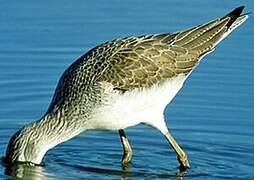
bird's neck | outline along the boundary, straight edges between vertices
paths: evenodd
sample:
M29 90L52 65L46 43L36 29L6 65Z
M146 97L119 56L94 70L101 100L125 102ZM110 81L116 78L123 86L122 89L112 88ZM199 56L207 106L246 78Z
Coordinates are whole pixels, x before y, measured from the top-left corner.
M52 113L47 114L38 121L25 126L16 133L11 139L8 146L6 154L8 161L12 162L30 162L36 164L40 164L46 152L50 149L59 144L72 138L80 133L85 130L84 125L78 121L80 117L68 116L62 112Z

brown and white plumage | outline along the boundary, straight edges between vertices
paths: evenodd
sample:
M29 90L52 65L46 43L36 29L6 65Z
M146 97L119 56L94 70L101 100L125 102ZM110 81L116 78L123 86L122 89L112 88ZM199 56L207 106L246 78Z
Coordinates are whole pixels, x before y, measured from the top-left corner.
M24 127L15 134L10 141L7 149L6 156L7 162L12 163L20 161L40 164L44 155L48 150L56 145L69 139L88 129L97 129L118 130L122 141L124 150L123 163L129 162L131 158L131 148L123 130L128 127L143 123L153 126L163 133L172 147L176 151L180 165L184 167L189 167L187 156L168 131L163 115L164 108L174 97L181 88L184 82L188 76L198 64L201 58L212 51L218 43L237 27L247 19L247 15L240 15L244 7L240 7L223 17L190 29L173 33L169 33L132 37L128 37L107 42L94 48L74 62L63 74L56 89L54 96L47 112L40 120Z

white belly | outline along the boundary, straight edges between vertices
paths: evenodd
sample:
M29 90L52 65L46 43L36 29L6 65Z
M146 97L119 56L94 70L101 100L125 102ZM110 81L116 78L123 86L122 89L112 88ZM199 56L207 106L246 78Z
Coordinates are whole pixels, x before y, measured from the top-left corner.
M122 129L142 123L146 123L159 129L164 128L165 125L163 115L164 110L167 104L174 98L177 93L181 88L186 78L187 77L182 74L160 85L156 85L148 89L128 91L123 94L117 93L112 93L107 97L108 101L107 103L102 105L95 109L94 113L94 117L90 125L95 129L102 129L113 130Z

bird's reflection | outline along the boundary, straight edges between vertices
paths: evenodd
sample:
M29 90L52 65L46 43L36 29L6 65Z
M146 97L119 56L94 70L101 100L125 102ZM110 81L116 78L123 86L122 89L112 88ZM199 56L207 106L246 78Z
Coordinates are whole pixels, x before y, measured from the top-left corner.
M5 162L4 158L1 158L1 164L5 166L5 175L14 177L16 178L25 179L42 180L47 179L45 170L43 166L28 164L30 163L18 163L11 165L7 165Z
M181 171L180 169L175 173L166 173L160 172L156 173L146 172L132 171L132 166L130 163L128 166L124 166L123 165L122 170L118 170L106 169L95 167L89 167L77 165L72 165L64 163L61 163L61 165L66 167L67 166L71 169L73 168L77 170L92 173L100 174L104 174L108 176L116 177L117 176L121 179L123 180L128 179L134 177L138 178L142 177L146 179L155 178L173 178L179 180L187 179L186 174L187 176L187 171ZM19 163L12 165L8 165L4 162L4 158L1 158L1 164L5 166L5 175L17 178L24 179L41 180L48 179L50 176L45 169L45 166L41 165L35 165L27 163Z

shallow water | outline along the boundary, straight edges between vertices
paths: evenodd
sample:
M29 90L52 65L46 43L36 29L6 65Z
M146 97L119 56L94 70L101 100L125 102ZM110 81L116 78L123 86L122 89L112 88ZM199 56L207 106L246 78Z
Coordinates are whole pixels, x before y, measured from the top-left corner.
M80 178L93 179L197 179L254 179L254 138L254 93L254 67L253 54L254 42L253 31L253 13L247 22L219 45L216 51L205 58L200 65L186 82L184 87L167 109L165 115L169 126L173 134L188 153L192 167L188 172L179 173L178 166L175 155L161 134L154 129L141 125L133 128L129 128L126 132L131 142L134 152L132 164L128 169L122 170L120 161L122 152L117 132L105 132L93 131L84 133L73 139L56 147L48 152L44 159L44 167L31 167L20 165L11 171L0 165L0 178L8 178L10 174L29 179L75 179ZM239 5L246 5L246 11L254 11L254 5L252 1L180 1L119 1L115 0L103 1L60 1L11 1L1 2L0 11L0 134L0 155L3 156L10 136L23 125L38 119L46 110L60 75L75 59L91 48L105 41L124 36L176 31L202 23L223 15Z

